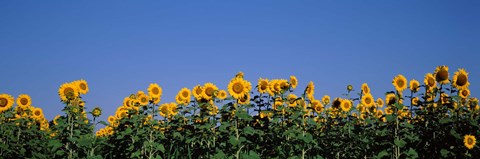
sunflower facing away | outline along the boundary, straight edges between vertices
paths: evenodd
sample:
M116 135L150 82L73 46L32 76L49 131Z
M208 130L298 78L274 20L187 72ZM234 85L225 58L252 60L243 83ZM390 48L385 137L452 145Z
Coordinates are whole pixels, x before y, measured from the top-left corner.
M439 84L448 84L450 82L449 79L448 66L438 66L435 71L434 74L434 76L436 80Z
M463 89L468 89L468 88L470 84L468 80L468 73L464 70L466 69L458 69L458 71L454 73L453 79L452 86L460 90Z
M404 76L400 74L395 77L394 78L392 82L392 83L397 91L400 92L401 92L407 88L407 80Z
M431 73L427 73L425 76L424 81L424 83L427 88L427 90L432 91L437 87L436 82L434 77Z
M374 106L375 102L374 104L374 99L372 95L370 94L364 94L366 95L362 96L361 102L363 106L370 108L370 107Z
M32 98L28 95L26 94L23 94L19 95L16 101L17 105L20 107L22 107L22 109L27 107L31 105L32 104L31 99Z
M70 83L65 83L61 85L58 91L60 97L62 101L72 100L78 96L78 91L76 86Z
M159 102L161 98L162 93L162 89L157 83L153 83L149 85L148 90L148 95L154 102L156 104ZM158 100L156 100L157 98ZM159 101L157 102L155 101Z
M297 87L298 83L298 81L296 77L294 76L290 76L290 86L294 89Z
M2 113L7 110L11 108L14 103L14 99L11 95L7 94L0 94L0 113Z
M418 81L414 79L411 80L409 85L410 85L409 87L412 92L418 92L420 88L420 86L419 81Z
M84 94L88 93L89 89L87 82L85 80L81 79L82 80L78 80L73 82L76 86L80 94Z
M476 143L476 139L475 136L471 135L465 135L464 138L463 142L464 142L465 147L468 149L473 149L473 147L474 147Z

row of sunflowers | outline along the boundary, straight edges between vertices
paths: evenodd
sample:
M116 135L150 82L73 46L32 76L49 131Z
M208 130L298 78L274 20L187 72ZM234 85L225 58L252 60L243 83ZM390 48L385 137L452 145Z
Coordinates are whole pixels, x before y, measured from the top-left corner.
M150 84L146 92L139 91L125 97L114 114L108 116L107 121L96 121L103 114L100 106L88 110L82 95L89 93L88 83L83 79L61 85L58 91L61 101L65 106L62 115L58 115L52 120L45 119L42 108L33 106L31 97L23 93L16 98L8 94L0 94L0 155L4 158L249 158L476 158L480 157L476 140L480 134L479 121L480 109L477 98L470 97L468 74L465 69L458 69L451 78L448 66L438 66L433 73L427 73L424 77L423 84L414 79L408 80L402 75L395 76L392 81L394 89L385 93L385 97L374 98L367 83L362 84L357 92L351 84L346 87L346 93L340 97L332 98L327 95L316 98L314 82L310 82L300 93L295 93L299 82L295 76L285 79L272 79L260 78L255 86L247 80L241 72L231 79L226 89L219 89L214 83L207 83L191 88L182 88L175 97L175 102L160 104L163 91L157 83Z

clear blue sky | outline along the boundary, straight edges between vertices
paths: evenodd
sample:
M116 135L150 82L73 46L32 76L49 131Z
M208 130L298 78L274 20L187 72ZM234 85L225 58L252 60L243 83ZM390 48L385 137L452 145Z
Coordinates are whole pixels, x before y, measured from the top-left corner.
M296 75L300 83L300 93L309 81L315 82L317 98L326 94L336 97L345 92L346 85L351 84L358 89L363 82L368 82L375 98L384 97L383 93L393 89L391 81L396 74L404 74L408 80L413 78L423 80L424 73L433 72L437 65L449 65L451 74L458 68L466 68L470 75L472 94L478 97L480 89L480 1L474 0L457 1L445 0L426 1L410 0L401 1L395 0L365 0L339 1L327 0L287 1L272 0L220 1L57 1L6 0L0 2L0 92L17 96L23 93L29 94L33 99L33 105L43 108L48 120L61 113L63 107L56 92L62 83L84 78L89 83L90 91L84 98L90 111L97 104L105 110L102 119L113 114L116 107L120 106L124 97L139 90L146 90L150 82L157 82L164 90L162 102L172 102L176 93L183 87L191 88L197 84L212 82L224 90L229 80L239 71L244 71L246 79L256 84L259 77L270 78L287 78L291 75Z

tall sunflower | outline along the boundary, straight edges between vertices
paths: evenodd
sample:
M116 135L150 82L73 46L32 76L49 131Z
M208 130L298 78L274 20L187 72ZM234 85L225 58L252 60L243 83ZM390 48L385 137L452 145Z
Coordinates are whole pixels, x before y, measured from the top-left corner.
M473 149L474 145L475 147L476 141L476 137L472 135L465 135L464 138L463 142L464 142L465 147L468 149Z
M349 112L351 110L352 106L352 102L349 100L345 99L341 101L341 105L340 106L342 111L347 112Z
M325 94L322 98L322 101L324 105L326 105L330 104L330 96L326 95Z
M32 110L32 115L31 117L37 121L39 121L43 119L44 119L43 112L44 111L40 108L35 108L35 106Z
M242 98L248 94L249 94L251 86L252 85L248 86L250 82L244 81L246 80L235 78L237 79L232 79L228 85L228 90L230 95L236 99L238 99Z
M77 80L72 83L77 87L77 91L78 90L80 94L84 94L88 93L89 89L88 84L85 80L81 79L82 80Z
M311 81L310 81L306 88L305 92L307 96L310 100L314 100L314 94L315 86L313 82Z
M459 91L458 94L461 98L465 99L469 97L470 95L470 90L468 89L463 89Z
M409 87L412 92L418 92L420 88L420 86L419 81L418 81L414 79L411 80L409 85L410 85Z
M407 88L407 79L402 75L401 74L397 75L393 80L392 83L397 91L400 92L401 92Z
M417 97L413 97L415 98L412 98L411 104L414 106L418 106L419 105L418 101L419 103L419 98Z
M183 105L188 105L189 102L190 104L191 98L191 91L187 88L183 88L178 92L177 96L181 97L182 100L182 104L185 104ZM181 103L178 103L178 100L177 103L179 104L181 104Z
M290 86L294 89L297 87L298 83L298 81L296 77L292 75L291 77L290 75Z
M383 108L384 104L384 102L382 98L377 98L376 103L378 108Z
M364 104L364 106L369 108L373 106L374 106L375 103L374 100L373 96L370 94L364 94L366 95L362 96L361 102L363 106Z
M224 90L219 90L216 95L216 97L220 99L221 100L222 100L226 99L227 95L227 92Z
M391 93L387 93L389 94L386 94L386 99L385 97L386 101L385 99L387 105L391 105L395 104L396 100L396 98L395 94Z
M434 74L434 76L437 82L441 84L448 84L450 82L449 79L448 66L438 66L435 71Z
M58 91L60 97L62 101L72 100L73 99L77 97L78 97L78 91L76 86L70 83L65 83L61 85Z
M434 77L431 73L427 73L425 76L424 81L424 83L427 88L427 90L432 91L436 88L437 88L437 85Z
M215 92L218 91L218 87L212 83L205 83L203 87L204 91L202 91L202 96L207 100L209 100L213 98Z
M288 106L293 107L295 107L297 104L296 99L297 101L297 96L294 94L290 94L287 96Z
M370 93L370 89L367 83L363 83L361 87L363 95L364 94L369 94Z
M137 97L138 101L140 104L141 105L148 105L149 101L149 97L145 94L139 94L141 95Z
M192 89L192 93L196 100L201 100L202 98L203 87L199 85L197 85Z
M259 93L264 93L268 91L266 90L270 87L268 87L269 83L268 79L266 79L260 78L258 81L258 83L257 88Z
M148 94L150 95L148 95L152 100L156 104L160 101L162 93L163 93L162 88L156 83L151 83L148 88ZM159 100L156 100L157 99Z
M10 96L12 95L6 94L0 94L0 113L2 113L9 109L13 106L14 102L14 97Z
M31 105L32 104L31 99L31 97L29 95L25 94L20 94L17 98L16 102L19 107L22 107L22 109L27 107Z
M242 97L238 99L238 104L245 105L250 104L250 98L251 98L250 94L247 93L247 94Z
M324 107L321 101L317 100L313 100L311 103L312 107L315 111L315 112L320 113L324 110Z
M468 88L470 84L468 80L468 73L464 70L466 69L458 69L458 71L454 73L453 79L452 86L460 90L461 89L468 89Z

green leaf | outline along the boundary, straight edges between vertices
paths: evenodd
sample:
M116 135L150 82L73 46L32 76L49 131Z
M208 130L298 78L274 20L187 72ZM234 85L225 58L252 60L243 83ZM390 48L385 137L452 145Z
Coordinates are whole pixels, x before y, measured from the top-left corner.
M443 158L444 157L445 158L449 156L447 155L451 152L450 151L443 149L441 149L440 152Z
M255 151L250 150L249 153L249 158L256 159L260 159L260 158L257 153L253 152Z
M306 133L304 137L304 142L309 143L313 141L313 137L310 133Z
M408 157L409 158L418 158L418 153L412 148L410 148L407 152L406 154Z
M165 153L165 149L163 145L164 144L157 144L156 146L156 150L158 150L163 153Z
M453 121L449 118L444 118L440 119L439 123L442 124L444 124L452 122Z
M454 130L456 129L451 129L450 132L451 135L458 139L462 139L463 138L459 135L461 134L459 134Z
M243 129L244 133L249 135L253 135L255 130L251 127L249 126L247 127L246 127Z
M236 113L236 116L240 119L247 120L248 121L252 120L252 118L248 113L244 112L238 112L240 113Z
M404 140L396 139L395 138L394 143L395 145L399 147L403 147L407 144L406 143Z
M229 142L231 142L229 143L233 145L231 146L236 146L238 143L237 139L233 136L230 136Z
M388 156L388 152L385 150L384 150L380 152L374 157L380 159L385 157Z

